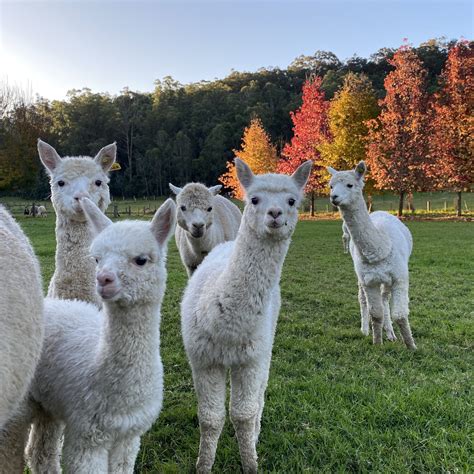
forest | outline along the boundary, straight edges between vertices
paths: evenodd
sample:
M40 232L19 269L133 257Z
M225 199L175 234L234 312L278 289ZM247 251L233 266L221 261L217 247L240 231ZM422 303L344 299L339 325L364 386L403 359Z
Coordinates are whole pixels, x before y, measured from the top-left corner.
M393 59L397 51L410 49L423 69L423 95L434 98L443 88L443 73L449 52L459 44L456 40L433 39L414 47L405 45L398 50L384 47L367 58L355 56L343 61L329 51L316 51L314 55L296 57L286 69L263 68L253 72L233 72L223 79L182 85L170 76L156 80L153 92L132 91L126 87L117 95L95 92L86 88L70 91L66 99L50 101L6 83L0 84L0 194L42 199L49 195L49 186L43 174L36 148L38 137L53 145L61 155L95 155L103 145L116 141L118 146L118 161L122 170L112 172L111 191L114 196L138 197L167 195L169 181L179 186L191 180L203 182L209 185L216 184L229 167L241 144L243 132L256 118L266 132L278 158L286 156L295 132L295 111L302 109L304 85L315 81L327 104L339 96L344 88L351 88L347 77L363 77L373 96L375 116L384 108L383 102L387 95L387 76L395 70ZM329 108L327 141L315 147L313 158L317 160L321 155L335 153L322 149L338 139L330 121L331 114ZM388 189L398 192L425 189L426 180L411 189L399 189L388 182ZM385 152L371 143L362 152L381 155ZM464 42L464 47L472 67L472 43ZM322 186L316 186L312 191L323 192ZM469 79L472 86L472 68ZM464 161L471 159L464 154Z

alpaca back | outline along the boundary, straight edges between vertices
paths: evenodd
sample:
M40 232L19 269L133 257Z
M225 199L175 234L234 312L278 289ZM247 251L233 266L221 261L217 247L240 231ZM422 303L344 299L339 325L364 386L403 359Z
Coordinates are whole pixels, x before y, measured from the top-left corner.
M0 205L0 360L0 429L14 412L25 395L28 388L41 352L43 337L43 300L42 285L38 261L28 240L21 229L6 211Z

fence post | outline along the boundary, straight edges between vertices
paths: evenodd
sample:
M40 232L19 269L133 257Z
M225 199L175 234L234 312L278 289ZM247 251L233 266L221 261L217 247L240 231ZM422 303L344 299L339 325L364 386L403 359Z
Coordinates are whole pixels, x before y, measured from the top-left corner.
M431 211L431 202L428 200L426 203L426 209L427 211Z
M448 201L444 200L444 211L447 211L447 202Z

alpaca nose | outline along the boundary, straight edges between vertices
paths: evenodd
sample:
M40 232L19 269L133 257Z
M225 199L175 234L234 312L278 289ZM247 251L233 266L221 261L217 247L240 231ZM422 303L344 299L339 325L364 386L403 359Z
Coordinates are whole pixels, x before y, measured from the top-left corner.
M339 195L332 195L331 198L333 200L337 200L338 196Z
M268 214L272 216L275 219L282 215L282 210L279 208L271 208L268 212Z
M88 193L86 192L75 192L73 196L75 201L79 201L82 197L90 197Z
M115 275L112 272L103 270L98 273L96 277L98 282L100 286L105 286L114 283L116 279Z
M197 229L195 230L200 230L204 227L204 223L193 223L193 228Z

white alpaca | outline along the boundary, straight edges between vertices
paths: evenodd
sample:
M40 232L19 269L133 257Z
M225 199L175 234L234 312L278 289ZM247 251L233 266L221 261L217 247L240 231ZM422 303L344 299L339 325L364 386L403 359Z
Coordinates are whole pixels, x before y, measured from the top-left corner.
M45 206L41 205L37 207L37 216L40 217L47 217L47 212Z
M199 183L189 183L183 188L178 188L170 183L171 190L176 194L178 226L175 233L176 242L183 264L190 277L209 252L218 244L235 239L239 228L242 216L238 207L229 200L217 194L222 186L218 185L209 188Z
M42 282L38 262L27 238L18 225L4 208L0 205L0 430L15 411L24 397L34 372L41 350L43 338L43 301Z
M4 474L21 473L23 469L23 451L25 443L25 431L27 427L23 422L27 409L26 394L41 352L44 331L43 314L43 297L41 276L37 259L28 240L20 228L4 208L0 205L0 473Z
M359 283L359 299L361 311L361 330L365 336L369 334L369 318L372 322L374 344L382 344L382 325L384 326L389 340L396 340L391 321L390 313L399 326L403 340L409 349L416 349L408 320L409 308L409 299L408 295L409 283L408 261L412 250L412 238L409 230L401 221L387 212L379 211L369 215L362 193L364 182L363 177L366 171L365 162L360 162L354 170L338 172L329 166L328 170L332 176L330 183L331 192L330 197L332 204L338 206L344 221L343 230L349 245Z
M81 198L80 203L95 233L99 233L93 241L90 252L97 262L96 285L103 302L103 312L90 303L46 298L45 303L45 341L43 353L32 385L31 396L38 405L27 451L30 467L33 473L60 473L58 446L62 431L57 428L60 423L64 429L64 444L62 462L66 473L132 473L142 434L149 429L161 410L163 393L163 369L160 354L160 309L165 289L167 243L175 228L175 203L170 199L163 204L150 223L126 221L113 224L88 198Z
M183 298L181 310L183 340L192 371L198 402L198 412L201 435L197 472L209 472L213 466L218 440L225 420L226 372L231 369L231 391L230 414L237 435L244 472L257 472L256 444L258 439L271 358L271 353L280 305L280 276L282 267L298 217L297 209L311 169L311 161L301 165L292 176L270 174L254 176L243 160L235 159L237 174L246 194L246 203L241 225L236 240L219 245L209 254L190 279Z
M95 291L94 276L94 265L88 254L92 238L91 231L79 203L80 197L88 197L104 212L110 202L107 173L115 161L116 153L116 147L115 143L102 148L94 159L86 156L61 158L53 147L39 139L38 148L40 159L50 175L51 195L53 206L56 212L56 239L57 243L55 261L55 272L49 284L48 297L64 299L78 299L99 305L100 301Z

